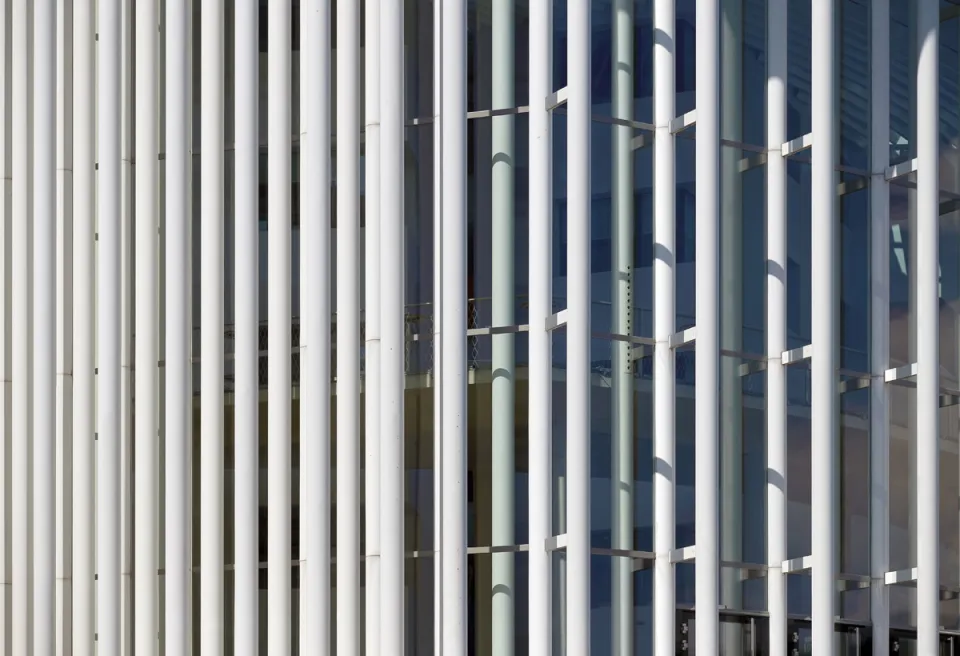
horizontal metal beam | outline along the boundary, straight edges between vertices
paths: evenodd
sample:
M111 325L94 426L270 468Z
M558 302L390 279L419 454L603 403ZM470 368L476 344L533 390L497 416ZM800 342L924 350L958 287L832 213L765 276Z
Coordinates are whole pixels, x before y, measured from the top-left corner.
M917 160L915 158L887 167L885 171L885 180L890 181L905 176L917 170Z
M784 158L799 153L812 147L813 141L813 136L811 132L784 143L781 147L781 153Z
M685 130L696 124L696 108L680 116L673 118L670 122L670 132L676 134Z
M783 365L790 365L812 358L813 348L812 343L804 346L782 352L781 361Z
M549 112L565 104L568 99L568 88L565 86L552 93L547 96L545 101L546 109Z

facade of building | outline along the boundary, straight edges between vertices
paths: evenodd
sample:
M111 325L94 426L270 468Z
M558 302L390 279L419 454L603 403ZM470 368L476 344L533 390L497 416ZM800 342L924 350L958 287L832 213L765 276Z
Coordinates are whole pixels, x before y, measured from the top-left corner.
M13 655L314 654L827 656L960 654L960 3L943 0L2 0L0 28L0 217L0 380L0 652Z

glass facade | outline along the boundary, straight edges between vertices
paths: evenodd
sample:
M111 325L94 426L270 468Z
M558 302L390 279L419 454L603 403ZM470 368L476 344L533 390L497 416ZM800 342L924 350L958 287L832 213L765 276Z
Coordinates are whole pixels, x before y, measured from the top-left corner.
M399 0L403 52L388 53L383 25L369 19L391 0L366 0L344 21L342 2L290 1L290 105L280 107L271 93L273 0L259 0L256 44L238 35L238 16L252 0L222 0L223 109L219 122L205 123L205 0L190 1L187 44L171 43L170 0L157 3L160 62L171 47L186 46L189 76L188 240L190 403L188 460L189 632L193 653L204 653L203 542L215 531L223 541L223 653L273 653L268 571L277 564L271 509L271 360L270 331L290 331L290 501L290 645L299 654L305 624L321 623L337 653L569 654L584 628L594 654L769 654L927 654L930 590L935 590L940 655L960 650L960 39L960 6L951 0L829 0L833 34L818 34L814 0ZM158 653L165 653L172 606L167 596L168 455L157 455L153 496L135 492L142 440L133 406L151 405L159 417L157 454L169 454L168 337L159 329L156 397L142 402L131 382L141 267L134 208L140 189L129 141L141 119L136 68L124 62L120 78L124 167L120 183L120 294L116 319L122 339L119 440L122 639L132 644L141 627L131 565L146 546L134 536L144 498L156 521ZM9 118L21 111L10 63L54 47L73 90L55 96L70 120L57 126L57 143L70 145L80 132L81 83L77 36L19 43L10 34L38 19L4 7L4 169L17 180L18 149ZM258 48L256 289L237 278L245 193L236 173L252 142L238 130L238 51ZM34 209L4 202L4 381L15 408L23 397L12 352L26 347L15 300L39 287L39 272L17 283L18 249L39 243L42 232L11 233ZM286 218L271 214L275 112L290 115L290 249L290 325L271 320L272 235ZM223 335L205 342L208 210L206 126L222 127ZM241 470L239 419L238 298L256 297L257 476ZM169 318L169 124L172 73L159 66L158 105L157 326ZM200 493L206 479L204 368L223 355L222 527L210 526ZM238 572L242 485L256 485L257 650L239 643ZM303 419L318 390L307 386L304 316L322 293L329 296L327 380L329 427ZM387 528L390 509L402 508L401 643L383 647ZM328 527L330 566L324 618L303 609L306 527ZM314 68L327 84L329 179L310 179L304 151L317 125L301 85ZM79 508L68 492L57 495L57 558L78 564L82 522L95 526L104 506ZM387 406L378 405L389 357L403 370L400 462L386 463ZM398 254L402 270L402 351L382 350L390 320L382 301L388 250ZM17 586L17 546L4 545L4 653L19 653L14 607L37 593ZM589 329L588 435L573 434L568 391L581 367L576 340L581 320ZM451 490L463 495L462 595L443 564ZM702 145L704 61L696 51L715 42L717 144ZM462 216L443 211L451 162L445 122L462 123ZM48 479L38 468L18 479L9 462L2 471L7 535L35 525L14 523L21 492ZM136 2L118 0L123 36L112 55L142 58ZM338 576L343 512L358 514L355 580ZM93 651L69 620L90 597L57 607L56 632L82 655ZM339 353L351 309L340 273L353 267L359 352ZM462 221L465 276L451 280L444 234ZM463 412L457 433L446 430L444 386L462 380ZM818 575L833 588L832 645L819 631ZM382 103L389 56L401 57L401 108ZM588 573L575 572L572 518L587 518ZM401 161L385 164L386 112L400 112ZM57 207L69 249L101 237L73 227L71 200ZM97 23L78 14L100 3L76 1L56 19L76 31ZM359 155L351 162L341 107L358 108ZM5 453L21 444L16 412L2 402ZM929 243L939 250L935 314L928 312L932 281L922 263ZM81 278L57 299L58 316L79 316ZM59 354L87 348L67 321L56 325ZM307 478L330 493L323 514L306 511ZM302 15L330 4L325 38L305 28ZM830 89L832 136L818 135L817 101ZM450 488L444 470L451 445L463 450L459 484ZM467 333L451 336L448 302L459 294ZM384 467L399 467L403 498L390 507ZM466 118L447 112L449 78L465 96ZM356 362L360 381L353 392L338 375L340 357ZM56 437L65 454L85 449L80 428ZM704 520L716 527L717 559L706 559L703 548ZM84 409L58 396L57 419L69 425ZM717 580L717 613L705 610L701 580ZM69 491L76 454L48 477ZM819 230L825 188L836 188L827 234ZM588 123L574 102L580 78L589 80ZM456 4L464 8L463 34L441 29ZM466 363L445 356L440 340L463 341ZM715 287L703 287L705 249L714 249ZM389 198L383 171L401 165L399 193ZM714 459L705 458L704 412L715 426ZM308 231L323 223L329 252L317 253ZM306 461L307 441L318 441L328 469ZM585 79L573 59L585 33L589 51ZM718 18L712 41L697 14L712 7ZM813 363L830 350L837 366L822 378ZM343 448L357 454L356 471L338 472ZM697 196L714 185L719 193L713 215ZM323 187L327 207L306 204L309 187ZM399 242L385 242L385 221L399 220ZM583 213L576 177L588 179L588 212ZM451 77L449 55L461 46L464 66ZM326 278L308 279L309 260L320 258ZM824 177L817 147L830 149L830 176ZM717 312L704 319L704 297L716 293ZM547 299L531 261L545 262ZM537 514L547 507L549 535L539 535ZM818 342L822 322L830 322L834 343ZM30 641L46 617L30 611ZM931 121L937 126L934 151L922 135ZM818 43L831 45L825 79ZM534 353L545 342L550 350L546 369ZM717 160L705 188L703 157ZM585 579L588 600L567 595ZM581 144L586 133L587 158L570 165ZM342 212L348 194L355 194L356 214ZM922 560L932 537L938 558ZM543 119L548 147L536 148ZM588 316L575 313L584 289ZM576 241L586 219L589 244ZM548 561L546 581L533 570ZM582 624L570 608L587 608Z

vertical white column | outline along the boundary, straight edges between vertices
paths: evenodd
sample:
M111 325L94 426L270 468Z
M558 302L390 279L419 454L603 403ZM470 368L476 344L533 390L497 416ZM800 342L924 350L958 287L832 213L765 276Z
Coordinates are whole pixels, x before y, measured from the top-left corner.
M224 648L223 468L224 330L224 289L223 272L224 250L224 181L223 158L224 82L224 0L205 0L201 7L201 37L200 72L201 80L200 139L201 193L200 200L201 222L201 352L200 491L200 639L201 653L219 656ZM289 549L285 570L289 573Z
M135 303L134 251L135 173L134 167L135 151L135 95L134 54L136 0L123 0L121 6L120 127L121 166L120 171L120 369L120 463L121 607L120 611L121 653L125 656L134 653L134 570L135 565L134 538L134 450L135 429L133 412Z
M939 323L938 265L939 259L939 104L939 3L934 0L920 0L917 4L917 41L918 45L917 82L917 275L916 282L917 304L917 434L917 572L917 647L920 654L938 653L940 607L939 598Z
M31 653L52 655L55 650L55 581L56 565L55 550L56 374L56 105L56 0L38 0L34 6L34 58L33 91L34 95L33 176L34 285L33 290L34 327L32 341L34 367L33 378L33 532L33 646Z
M365 188L364 293L364 318L365 354L364 363L365 481L365 629L364 644L366 653L375 653L380 633L380 481L380 359L381 341L380 272L381 268L380 237L380 29L380 0L365 0L364 19L365 40L364 53L365 80L364 98L365 135L364 184ZM329 311L325 319L329 323Z
M190 650L189 625L192 612L189 592L192 575L189 530L193 515L188 493L192 478L189 469L193 415L190 304L190 233L191 202L190 197L190 86L189 27L190 3L186 0L166 0L166 65L165 219L166 227L165 273L166 314L165 321L165 568L165 640L168 653L186 653Z
M530 104L529 125L529 273L530 309L528 406L529 528L529 655L534 656L549 656L553 654L552 607L552 555L545 546L552 533L552 397L551 334L546 328L545 320L552 313L552 247L544 247L552 242L552 216L551 115L546 108L546 99L552 88L551 34L552 30L552 2L548 0L532 0L530 4L529 69Z
M492 516L491 537L493 546L515 544L515 393L516 386L515 335L505 334L492 336L492 491ZM509 326L515 324L515 229L514 202L516 152L514 115L492 117L491 189L492 199L492 326ZM492 109L506 109L515 106L515 11L514 0L494 0L492 8ZM491 646L494 653L510 656L514 652L515 596L515 553L491 554L492 639Z
M787 346L787 215L786 162L780 149L787 137L786 114L788 0L770 0L767 13L768 55L766 91L767 103L767 167L766 171L767 199L766 344L767 366L767 472L766 491L767 513L767 600L769 616L769 643L772 656L787 656L787 616L786 577L782 571L782 563L787 557L786 496L787 454L786 420L787 403L786 372L781 357Z
M234 647L238 655L253 656L258 650L259 604L259 411L259 296L258 244L259 230L258 202L259 146L258 124L259 38L258 24L259 4L256 0L238 0L235 5L235 158L236 192L235 323L235 456L236 468L235 491L235 586Z
M696 318L697 324L696 357L696 452L695 463L696 487L696 576L695 595L697 612L696 649L698 653L719 653L718 593L719 561L719 521L716 500L719 493L718 451L719 389L719 173L719 17L718 0L698 0L696 21L698 42L696 60L697 79L696 200Z
M591 529L590 506L590 425L591 271L591 166L591 21L590 2L575 2L568 5L568 91L567 140L568 150L567 173L567 298L568 317L567 330L566 434L567 444L567 532L566 573L567 589L566 602L567 654L590 654L590 565Z
M291 144L291 8L288 2L271 2L268 9L268 96L269 100L268 121L268 317L269 321L268 396L268 641L270 654L289 654L291 647L291 425Z
M336 334L337 412L336 450L337 512L337 563L336 570L337 654L348 656L359 651L359 398L360 394L359 365L359 124L360 115L359 62L359 1L337 5L337 104L336 113L337 249L336 266L337 330Z
M386 656L405 653L404 522L404 327L404 272L403 189L404 172L403 45L403 0L380 0L380 63L379 67L381 138L380 199L380 237L385 247L381 249L380 294L381 305L380 430L381 483L380 488L381 547L380 653Z
M10 275L12 255L11 230L13 219L11 208L12 182L11 148L13 140L11 128L13 109L11 92L12 80L12 1L4 0L0 5L0 96L0 180L3 189L0 195L0 278L3 283L0 287L0 328L0 414L0 513L0 604L0 650L10 654L12 649L11 603L12 599L11 544L12 539L11 518L8 511L11 507L11 475L10 450L13 437L11 428L12 362L11 338L12 330L10 306L14 282Z
M73 531L72 511L73 443L73 187L73 0L57 0L56 7L55 117L56 217L55 275L56 353L55 489L55 549L56 571L55 608L55 653L72 655L73 587L72 575Z
M158 645L158 445L158 355L158 151L158 0L138 1L136 16L136 132L135 207L136 228L135 315L135 387L136 401L135 424L135 586L135 648L138 655L156 654Z
M13 0L13 108L12 127L13 139L12 160L13 170L20 172L14 178L12 187L12 274L13 282L12 305L12 330L13 368L11 471L12 477L12 570L13 574L12 609L13 654L32 653L32 632L30 626L32 611L30 570L32 537L31 532L30 444L32 383L31 378L31 345L33 321L31 306L32 280L32 215L31 211L32 147L30 135L32 103L32 22L32 3L25 0Z
M834 90L835 42L835 5L833 0L812 3L813 38L812 43L812 131L813 137L811 183L811 215L812 243L818 245L816 260L812 267L811 294L818 302L813 305L811 320L813 352L811 364L811 455L816 483L812 488L811 502L812 526L812 639L818 652L827 656L834 653L833 629L837 606L836 577L838 571L836 519L839 498L836 481L838 425L837 378L837 295L838 283L835 236L837 223L835 157L837 151L835 119L838 106Z
M634 391L632 348L629 342L616 341L611 344L613 361L612 390L612 467L613 549L633 549L634 501L634 436L633 413ZM633 128L616 124L613 129L613 244L612 248L613 266L613 334L632 335L633 329L634 221L634 152L632 144ZM634 120L634 9L632 1L622 0L614 4L613 27L613 117L626 120ZM613 653L622 656L633 654L634 615L633 606L633 561L627 558L613 558Z
M97 453L96 474L97 520L96 653L100 656L118 656L120 652L120 309L120 158L120 73L121 45L120 0L99 0L97 10L98 21L97 88L97 204L98 212L96 320L97 342Z
M432 129L433 145L433 241L433 327L434 331L433 348L434 377L432 398L434 406L433 419L434 434L433 449L434 529L433 541L434 549L433 569L434 581L434 656L443 656L442 633L443 593L442 577L443 565L442 537L443 497L441 490L442 458L443 454L442 425L443 409L441 399L443 380L442 369L442 324L441 320L443 303L442 245L443 223L442 204L443 200L442 169L442 130L443 46L443 2L433 2L433 72L432 107L433 125Z
M870 233L871 295L871 368L873 375L870 388L870 532L872 650L873 656L886 656L889 650L889 592L884 580L885 573L889 570L890 468L889 392L883 376L889 365L890 341L890 269L889 265L890 237L889 190L884 173L889 163L890 141L889 123L890 94L890 7L889 0L874 0L871 5L871 178L870 185L871 229Z
M442 648L445 656L465 655L467 651L467 521L466 475L467 467L466 434L467 407L466 402L466 160L466 9L464 3L457 0L445 0L443 6L442 80L441 117L442 158L440 162L443 193L441 218L443 226L441 274L444 280L441 321L442 344L441 357L444 380L440 395L443 410L440 436L443 443L440 492L443 497L441 550L443 554L442 571Z
M675 389L675 353L670 347L670 339L675 331L675 139L670 131L670 123L675 113L675 0L654 0L654 30L664 38L654 41L654 120L656 127L654 147L654 251L660 255L654 258L654 333L655 337L653 398L654 404L654 548L656 555L654 570L653 611L654 655L663 656L675 652L675 569L670 560L670 552L675 548Z

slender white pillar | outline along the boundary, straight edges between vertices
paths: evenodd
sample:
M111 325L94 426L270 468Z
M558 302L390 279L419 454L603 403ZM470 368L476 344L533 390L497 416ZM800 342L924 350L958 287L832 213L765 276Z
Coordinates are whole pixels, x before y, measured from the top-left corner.
M443 83L443 2L433 2L433 38L434 58L432 106L433 128L432 126L434 168L433 173L433 283L433 317L432 322L434 331L433 350L434 376L432 400L434 404L433 423L434 428L433 457L433 483L435 492L434 505L434 560L433 564L434 586L434 656L443 656L442 633L443 591L442 579L443 563L442 537L443 497L440 493L443 455L442 424L443 409L441 396L443 383L442 330L441 320L443 304L442 244L443 222L442 204L443 200L442 167L442 110L441 103Z
M871 230L870 235L871 295L871 370L873 374L870 390L870 518L871 591L872 656L887 656L889 649L889 591L883 576L889 570L890 464L889 390L883 376L889 365L890 347L890 233L889 188L884 172L889 164L890 138L889 126L890 88L889 70L890 66L890 0L874 0L871 4L871 179L870 184Z
M12 569L13 575L12 610L13 654L32 653L31 547L32 543L31 528L30 445L32 384L31 379L32 301L32 146L30 136L32 105L32 3L25 0L13 0L13 69L12 166L19 174L13 178L12 201L13 224L12 229L12 319L13 378L11 467L12 483Z
M937 654L939 649L940 584L939 575L939 357L939 152L939 3L934 0L920 0L917 4L917 41L918 45L917 82L917 275L916 282L917 304L917 374L916 378L917 444L917 593L917 645L919 654Z
M289 655L291 647L290 611L291 607L291 368L291 134L292 130L290 78L291 72L291 6L285 2L272 2L268 9L268 96L269 100L268 121L268 317L269 323L268 400L268 641L270 654Z
M442 648L445 656L464 656L467 652L467 520L466 473L467 469L466 432L467 411L466 396L466 218L466 9L464 3L454 0L445 0L443 5L442 88L440 111L443 122L441 127L442 151L440 166L443 192L441 218L443 226L441 274L444 280L441 317L443 385L440 392L443 411L440 436L443 443L440 493L443 497L441 550L443 554L442 573Z
M337 304L336 364L337 380L337 469L337 564L336 571L337 653L346 656L359 653L359 523L360 515L359 492L359 346L359 139L360 100L359 53L359 1L337 6L337 106L336 110L337 252L336 292Z
M551 338L545 322L552 311L552 252L543 244L552 244L552 176L551 155L552 117L546 108L546 99L552 88L552 2L548 0L532 0L530 4L529 69L530 103L529 126L529 277L530 309L528 406L529 528L529 655L534 656L549 656L553 654L552 607L552 556L545 546L552 533L552 400L553 396Z
M223 417L224 383L224 289L223 272L224 250L224 181L223 148L224 92L224 0L209 0L202 3L200 19L201 41L200 65L201 87L200 130L201 155L200 159L201 265L200 281L201 305L201 342L200 499L200 639L201 653L219 656L224 650L223 535L223 455L224 433ZM285 571L289 572L289 549Z
M568 504L566 514L567 533L566 570L566 654L590 654L590 563L591 531L590 504L590 425L591 271L590 259L591 243L591 71L591 19L589 3L579 2L568 5L568 26L567 203L567 372L566 392L567 488Z
M97 455L96 474L97 518L96 651L99 656L120 656L120 331L121 327L120 268L121 199L120 192L120 103L121 13L120 0L99 0L97 10L98 21L97 88L97 163L97 301Z
M72 577L73 527L72 517L73 403L73 104L73 0L56 0L55 113L55 228L56 232L55 255L56 372L55 463L55 623L54 649L57 654L71 654L73 609Z
M193 431L193 376L190 361L190 261L190 109L189 0L166 0L166 141L165 145L166 219L166 323L165 366L166 370L165 501L165 613L166 646L169 653L185 654L190 650L189 628L192 611L190 605L191 557L189 530L193 515L189 501L191 435Z
M835 652L833 633L837 604L836 580L838 565L836 520L839 500L836 477L838 428L837 373L838 302L837 295L839 278L836 261L836 233L837 229L835 155L837 151L835 118L838 107L834 88L835 52L835 5L833 0L812 3L813 38L812 43L812 98L811 103L813 140L811 182L811 215L812 243L818 246L812 268L811 295L819 301L813 305L811 318L813 354L811 364L811 454L816 484L812 486L811 503L812 525L812 639L819 654L829 656Z
M381 317L380 276L381 264L380 241L380 32L380 0L365 0L364 18L365 42L364 48L365 66L364 112L365 132L364 186L365 190L364 275L364 359L365 485L365 632L364 639L365 653L375 652L380 632L380 468L380 383ZM326 318L329 324L329 311Z
M158 172L158 0L144 0L136 6L136 187L135 213L136 221L135 368L136 411L135 416L135 587L135 646L137 654L156 654L158 645L158 445L158 356Z
M675 262L676 258L675 227L675 139L670 130L670 123L675 113L675 0L654 0L654 30L664 38L654 41L654 120L656 127L654 145L654 244L655 257L653 266L654 288L654 333L655 337L653 398L654 406L654 550L656 554L654 569L653 613L654 655L663 656L675 652L675 569L670 559L675 543L675 389L675 353L670 347L670 339L675 331Z
M235 217L236 232L235 281L235 455L236 468L235 489L235 586L234 647L238 655L251 656L257 653L259 642L259 548L258 535L259 513L259 296L258 244L259 232L259 145L258 124L259 36L258 25L259 3L255 0L238 0L235 5L235 158L236 192Z
M507 546L515 544L515 406L516 384L515 335L506 334L492 336L492 440L491 449L492 471L492 516L491 537L493 546ZM516 152L514 115L492 117L491 189L492 199L492 326L512 326L515 322L515 180ZM492 7L492 109L507 109L515 106L515 0L494 0ZM514 652L515 616L516 612L515 553L491 554L492 639L491 646L493 653L509 656Z
M404 274L403 185L404 175L403 44L403 0L380 0L380 64L379 68L381 141L380 196L380 234L382 242L391 246L381 250L380 291L381 308L380 417L380 472L381 564L380 653L386 656L405 653L404 631L405 621L404 554L404 450Z
M724 528L720 532L719 555L723 561L743 562L743 515L751 511L752 501L744 496L744 423L743 388L738 357L719 358L719 388L724 392L719 396L718 429L712 438L718 445L719 485L719 525ZM719 292L719 344L722 349L737 352L743 351L744 315L743 176L738 165L743 153L736 147L719 148L718 234L716 247L723 256L719 260L716 279ZM742 141L744 117L743 106L743 57L744 39L743 0L719 0L719 66L714 68L721 83L719 91L719 137L738 142ZM719 569L720 585L717 602L727 609L739 610L743 609L743 584L740 570L731 567ZM723 642L718 648L719 653L736 653L744 650L745 632L740 624L727 624L723 631Z
M719 254L719 121L719 0L698 0L697 7L696 103L697 107L696 176L696 285L697 289L696 312L697 329L696 350L696 455L695 459L696 491L696 652L706 654L719 652L718 589L719 567L719 521L716 500L719 495L718 465L719 375Z
M55 0L38 0L34 6L34 69L32 82L34 98L33 167L33 263L34 267L33 296L34 328L32 336L33 360L33 507L32 512L33 532L33 646L31 653L53 655L55 650L55 547L56 355L56 193L55 185L56 149L56 4Z
M787 455L786 415L787 409L786 371L780 357L787 347L787 212L786 163L780 148L787 138L786 117L788 0L770 0L767 16L768 42L768 61L766 89L767 105L767 166L766 171L767 233L766 310L767 400L767 479L766 484L767 520L767 600L769 616L769 643L772 656L787 656L787 581L782 569L782 563L787 557L786 495Z
M12 653L11 601L12 597L11 545L12 539L11 518L7 511L11 506L11 477L10 449L13 437L11 428L12 350L11 298L14 283L10 275L12 256L11 231L13 220L11 208L12 182L12 167L11 156L13 137L11 129L13 107L11 91L12 81L12 2L6 0L0 4L0 95L0 183L2 187L0 194L0 299L0 326L2 330L0 338L0 436L0 526L0 649L5 653Z
M616 549L634 549L634 428L633 421L634 388L632 348L629 342L615 341L611 343L612 353L612 503L613 513L612 546ZM633 129L623 125L613 125L613 204L612 249L613 271L612 278L613 320L611 332L622 335L633 335L633 290L635 234ZM632 121L634 117L634 3L630 0L618 0L613 6L613 117ZM634 653L633 562L627 558L613 558L613 654L627 656Z

